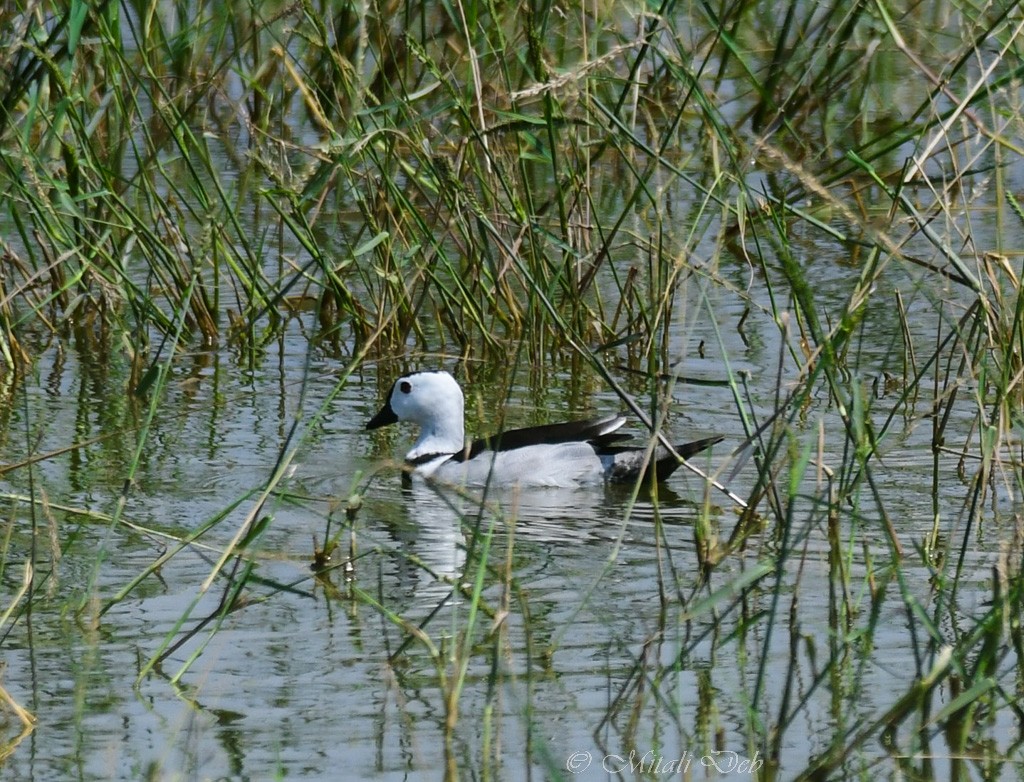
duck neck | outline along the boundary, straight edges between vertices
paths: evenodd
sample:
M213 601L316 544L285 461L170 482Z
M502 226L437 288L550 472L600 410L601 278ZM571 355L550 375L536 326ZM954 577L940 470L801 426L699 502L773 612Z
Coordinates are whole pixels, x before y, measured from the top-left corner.
M452 416L423 427L416 443L406 456L406 460L411 462L420 461L432 455L451 455L461 452L465 447L463 412L460 405L457 416Z

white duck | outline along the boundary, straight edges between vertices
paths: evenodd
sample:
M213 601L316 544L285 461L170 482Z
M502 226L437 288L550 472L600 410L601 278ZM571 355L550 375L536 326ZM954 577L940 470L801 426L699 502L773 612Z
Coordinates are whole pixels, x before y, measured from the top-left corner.
M464 435L464 395L457 381L446 371L424 371L406 375L395 380L384 406L366 425L368 431L403 420L419 424L420 436L404 460L414 474L462 486L530 486L571 487L605 482L631 483L637 480L644 465L645 449L612 444L630 437L617 432L627 420L619 415L511 430L467 445ZM663 481L682 463L664 447L659 446L648 464L644 477ZM674 447L679 456L688 458L723 439L719 435Z

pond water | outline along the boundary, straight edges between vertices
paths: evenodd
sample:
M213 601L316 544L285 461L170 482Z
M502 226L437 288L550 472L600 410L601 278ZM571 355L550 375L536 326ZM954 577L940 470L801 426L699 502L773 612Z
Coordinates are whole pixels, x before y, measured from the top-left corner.
M658 777L682 768L687 779L764 773L765 748L750 732L749 705L757 692L756 718L772 723L786 698L805 698L797 726L784 726L777 771L783 779L827 747L832 736L884 711L924 664L913 647L926 639L897 595L882 602L863 662L822 679L819 668L835 646L836 588L827 535L810 499L797 504L791 544L802 548L775 591L771 575L736 608L734 594L697 611L700 600L774 558L770 533L721 562L702 590L694 530L705 496L703 480L682 470L653 497L608 489L492 495L498 514L418 484L405 488L392 464L411 440L411 430L363 431L395 374L372 362L345 379L337 358L303 338L299 319L252 370L228 349L180 357L129 477L148 401L126 396L127 360L114 351L100 368L89 355L52 345L26 380L8 391L7 460L56 453L5 478L6 594L13 594L21 578L20 562L35 558L37 591L31 613L6 631L4 687L41 722L11 749L5 779L106 778L324 778L403 779L459 775L500 779ZM485 431L492 416L477 413L506 404L512 425L619 408L618 400L590 373L521 367L506 388L507 367L463 365L449 357L430 356L420 366L442 365L484 380L470 391L470 427ZM903 546L923 540L932 526L930 426L909 415L876 472ZM694 462L705 469L734 462L730 452L743 437L729 387L678 384L671 390L670 440L723 433L727 441ZM194 635L139 680L150 659L216 611L228 585L222 576L200 593L220 553L252 512L270 521L249 558L255 565L243 606ZM996 517L970 549L951 623L982 613L1002 541L1013 536ZM851 548L851 602L866 612L865 573L886 573L887 543L879 518L854 513L841 521L845 535L866 541ZM750 368L754 410L773 410L778 338L765 337L749 349L731 336L729 359ZM332 561L356 560L313 577L314 544L345 528L344 508L354 488L363 500ZM943 461L942 516L959 515L967 489L952 458ZM804 415L806 442L840 424L823 398ZM171 556L124 597L107 603L183 538L211 522L195 546ZM711 490L709 520L727 537L739 517L727 496ZM910 557L902 574L906 591L927 605L931 573ZM468 610L483 547L489 555L480 615ZM711 378L724 377L720 356L688 357L687 368ZM748 496L756 470L749 461L725 481L741 497ZM466 666L453 728L444 703L462 659ZM886 751L869 744L847 766L870 769ZM286 476L263 498L282 454L293 454ZM738 322L741 310L715 309L721 323ZM110 522L127 479L120 523ZM699 324L678 337L693 341L705 327ZM82 446L65 454L69 431ZM624 384L638 395L646 387L625 377ZM886 339L873 360L885 363ZM465 653L465 630L476 623Z

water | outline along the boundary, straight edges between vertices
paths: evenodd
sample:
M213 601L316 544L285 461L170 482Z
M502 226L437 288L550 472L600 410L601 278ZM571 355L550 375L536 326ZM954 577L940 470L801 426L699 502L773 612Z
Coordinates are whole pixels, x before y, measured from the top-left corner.
M4 769L6 779L286 778L410 779L451 774L509 779L661 777L680 768L694 779L765 772L765 749L748 731L747 705L762 679L757 718L773 726L783 706L804 699L796 727L781 724L780 777L794 774L838 732L862 730L931 665L918 649L928 637L890 580L862 662L824 673L837 640L829 626L837 605L852 606L854 629L868 624L867 574L884 581L890 552L884 525L866 495L841 520L854 593L838 598L823 520L811 516L816 470L802 483L790 545L802 554L788 563L776 605L770 576L737 608L732 594L685 622L680 612L704 598L693 531L704 495L702 481L681 471L660 493L658 502L603 490L498 497L505 514L476 516L471 503L450 504L425 487L404 489L393 468L365 478L410 443L410 431L364 432L396 370L371 362L342 382L338 357L303 338L311 324L296 321L253 367L229 347L179 357L153 419L148 400L127 396L129 360L115 350L101 363L91 351L48 349L25 384L7 389L6 461L52 452L54 456L3 477L8 496L45 495L50 508L7 499L5 595L13 595L21 579L20 563L34 554L39 586L31 616L6 627L4 685L13 698L39 717L39 725L14 746ZM924 403L893 422L892 443L874 466L877 485L907 556L903 573L907 591L925 607L931 599L931 574L911 552L931 532L931 426ZM510 426L619 408L616 397L588 370L522 366L508 388L508 366L468 366L483 381L470 391L470 428L487 431L503 403ZM720 343L708 319L681 320L674 335L685 375L724 378L723 358L750 372L751 408L763 420L775 409L779 332L757 315L746 343L734 331L742 308L722 297L713 303L718 327L733 326ZM228 587L223 576L199 594L221 552L251 512L271 520L250 557L257 567L239 608L213 633L200 631L140 680L149 659L215 612ZM720 432L728 438L701 467L720 465L743 435L728 387L675 385L667 434L675 441ZM996 513L970 550L944 635L966 633L991 598L991 571L1014 532L1012 519ZM466 554L478 529L493 534L480 614L453 730L447 729L446 682L455 676L479 554ZM364 492L353 535L343 534L337 562L354 538L358 558L351 572L338 568L317 579L310 570L315 546L339 528L353 486ZM957 551L968 488L950 455L941 460L940 527ZM825 466L840 467L841 423L823 394L796 419L803 447L825 428ZM775 556L770 529L716 567L708 586L720 589ZM865 394L886 395L873 379L900 366L889 331L861 346ZM186 536L234 505L197 543L164 562L123 598L109 602ZM724 541L738 519L726 496L712 491L712 519ZM257 512L258 499L283 453L295 454L288 473ZM872 768L886 752L870 741L846 762L849 769ZM723 479L742 497L750 491L756 468L751 463ZM966 438L972 418L970 405L955 414L947 438ZM834 266L820 277L819 295L841 297ZM1009 741L1014 729L1004 709L988 731ZM624 373L623 382L647 404L644 382ZM424 357L421 365L459 367L451 357ZM127 481L123 524L110 523ZM144 426L150 427L133 473L133 457ZM429 644L409 637L408 626L420 626ZM796 379L786 361L782 392ZM59 541L61 558L54 562L49 539ZM8 721L6 739L16 742L17 726ZM944 687L934 709L953 697Z
M235 774L258 776L278 766L292 776L316 778L341 764L367 774L433 767L432 753L441 745L426 727L439 718L430 665L421 659L400 672L402 679L423 679L407 693L385 661L403 637L371 610L345 599L346 581L336 572L332 590L316 583L309 570L314 535L323 541L327 501L345 497L353 477L378 462L372 438L361 429L378 402L377 382L352 382L336 395L335 361L318 355L306 370L305 357L285 342L282 355L255 375L240 370L227 355L205 356L197 373L188 358L169 384L167 406L179 414L154 420L123 516L136 530L53 510L63 556L40 589L30 630L23 621L7 639L5 684L16 698L41 717L41 724L7 766L15 777L135 778L147 767L188 770L204 778ZM63 612L92 576L97 550L107 551L96 578L101 601L125 585L173 544L144 530L181 537L267 481L294 421L322 409L328 416L305 430L290 488L315 498L297 506L275 504L273 523L257 556L260 576L296 589L232 614L180 687L166 681L197 644L186 645L135 690L135 678L195 597L217 553L201 551L178 554L98 620L90 606L78 617ZM392 472L374 481L358 519L359 548L382 551L357 565L357 584L375 595L379 578L391 609L415 621L448 600L448 588L407 559L413 554L439 577L458 579L465 555L460 520L429 492L407 496ZM569 498L548 493L530 507L524 497L515 534L516 580L543 593L532 609L534 635L547 635L568 622L561 614L578 604L579 589L605 568L611 547L622 534L627 543L650 533L649 519L622 526L623 499L579 491ZM85 369L69 356L43 373L60 394L29 394L31 429L43 434L36 451L60 447L56 434L78 428L87 439L100 433L96 421L109 414L116 437L39 464L35 480L55 505L112 513L135 437L125 422L137 423L143 412L109 413L124 394L124 376L112 371L82 394L78 381ZM429 719L416 723L422 746L389 756L370 750L390 731L411 730L404 714L411 698ZM14 507L8 562L19 562L30 551L29 514L21 503ZM249 500L201 540L215 548L226 543L255 501ZM567 651L588 653L592 621L576 618ZM193 614L199 618L214 608L224 586L216 583ZM680 517L688 511L668 508L665 526L687 539ZM645 581L629 578L630 600L647 601ZM10 566L3 575L10 591L19 574ZM502 553L507 533L499 529L495 550ZM36 566L44 573L49 557L39 551ZM28 493L28 485L8 485L9 492ZM643 555L635 566L648 571L650 559ZM397 749L414 736L383 744ZM52 746L68 746L67 754L45 751ZM632 553L622 562L636 575ZM297 404L305 377L305 405Z
M751 592L746 608L680 622L681 601L701 596L693 528L703 493L700 479L681 473L662 490L657 507L645 496L632 506L627 492L596 490L497 497L508 517L463 515L426 486L403 488L396 472L385 469L367 485L355 522L356 565L313 578L313 543L339 527L351 486L409 443L408 430L373 435L362 430L392 378L375 376L373 364L340 385L337 359L287 337L273 345L255 371L241 367L229 349L181 357L132 475L127 472L148 404L125 396L126 373L117 362L97 373L75 351L46 353L35 378L14 392L7 430L9 460L61 448L71 431L91 444L37 463L31 487L26 469L7 475L4 490L11 494L44 493L53 507L35 513L38 590L30 623L24 616L5 637L4 687L41 722L14 750L4 769L8 779L177 777L327 779L343 768L352 778L406 779L452 772L514 779L547 777L572 766L580 779L602 779L617 768L654 777L688 761L691 778L715 778L710 762L763 761L763 749L746 733L745 705L763 659L769 673L759 712L769 723L777 715L791 663L807 729L785 731L782 775L825 747L837 720L857 724L808 660L828 658L830 593L828 550L822 530L794 528L806 550L800 574L789 573L776 610L770 589ZM197 634L138 682L148 659L216 609L227 584L221 577L200 597L199 588L273 473L280 454L295 448L293 471L278 487L297 497L270 496L259 513L272 518L252 557L261 582L249 582L246 606L230 614L215 634ZM475 568L465 568L476 523L493 533L483 599L489 610L475 619L491 630L476 634L454 731L448 735L440 664L449 680L456 672L370 604L421 628L444 660L462 643ZM930 485L929 427L919 422L877 470L904 545L923 537L932 519L913 489ZM886 601L861 678L859 714L876 715L916 672L903 603ZM673 392L672 440L722 431L732 442L740 437L728 388L679 385ZM1002 535L993 527L971 554L956 605L960 618L980 615ZM11 595L33 546L28 505L8 502L6 593ZM240 505L200 538L200 546L174 555L101 616L97 611L180 539L238 501ZM850 517L871 548L852 555L853 584L862 591L866 554L882 561L888 547L880 521ZM548 394L581 400L582 408L556 407L567 415L616 407L609 393L569 393L558 373L550 374ZM722 587L771 554L754 546L720 564L710 587ZM522 423L538 415L534 378L511 388L510 416ZM737 519L725 496L713 492L713 519L726 537ZM132 528L64 509L113 514L125 480L131 480L122 519ZM912 563L904 574L911 592L928 601L928 572ZM774 348L744 353L757 377L771 376ZM837 425L823 401L807 418L807 431ZM956 513L965 485L952 480L942 507ZM762 620L742 631L737 617L776 612L772 632ZM729 484L744 496L755 473L749 464ZM51 523L62 554L54 565L46 543ZM485 409L501 403L503 389L484 387ZM792 598L799 599L799 626L786 626ZM74 610L91 581L98 601ZM691 358L690 365L714 375L714 360ZM771 408L771 390L757 386L758 405ZM178 682L172 679L203 643L202 652ZM720 462L728 452L717 449L705 467ZM849 596L866 611L865 594Z

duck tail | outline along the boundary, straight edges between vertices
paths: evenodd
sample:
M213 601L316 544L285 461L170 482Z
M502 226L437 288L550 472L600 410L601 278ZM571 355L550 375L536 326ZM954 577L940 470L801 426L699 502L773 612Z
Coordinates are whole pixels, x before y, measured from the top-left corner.
M653 469L655 480L659 482L666 480L682 464L673 454L667 453L652 463L648 469L648 478ZM674 450L684 459L688 459L724 439L723 435L719 435L674 446Z
M719 442L725 438L721 435L715 436L694 441L681 445L675 447L676 452L685 459L689 458Z

